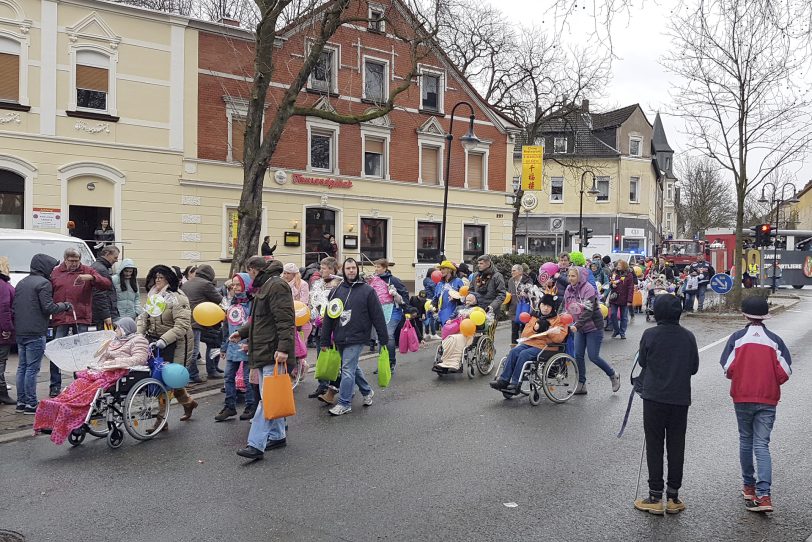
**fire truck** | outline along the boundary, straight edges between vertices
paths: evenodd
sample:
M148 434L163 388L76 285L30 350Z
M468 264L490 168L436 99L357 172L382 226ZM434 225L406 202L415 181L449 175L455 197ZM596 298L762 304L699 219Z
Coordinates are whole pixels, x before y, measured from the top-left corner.
M669 239L663 241L659 256L668 261L676 270L680 271L686 266L696 262L698 254L703 254L708 258L709 254L705 240L685 239Z

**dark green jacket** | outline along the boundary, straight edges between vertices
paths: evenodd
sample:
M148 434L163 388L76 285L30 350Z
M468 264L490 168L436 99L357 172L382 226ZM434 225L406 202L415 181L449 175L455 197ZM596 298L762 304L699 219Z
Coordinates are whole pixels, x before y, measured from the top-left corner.
M279 260L273 262L255 279L262 284L254 294L250 319L238 332L243 339L247 338L249 347L248 357L251 368L258 368L274 363L274 355L276 351L286 352L288 356L287 365L290 372L296 365L294 336L295 330L295 319L292 293L289 284L281 278L282 264Z

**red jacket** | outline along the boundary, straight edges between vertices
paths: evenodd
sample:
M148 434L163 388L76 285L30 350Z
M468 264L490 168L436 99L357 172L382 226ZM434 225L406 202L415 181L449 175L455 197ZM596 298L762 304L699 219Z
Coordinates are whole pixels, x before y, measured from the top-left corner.
M789 379L791 372L791 359L790 354L782 339L762 325L751 325L731 335L724 350L720 362L728 379L732 379L730 393L734 403L757 403L776 406L780 399L780 386Z
M100 274L90 266L82 265L75 271L68 271L64 261L52 271L51 282L53 286L53 297L54 303L63 302L70 302L73 306L77 317L74 323L72 311L62 312L52 316L52 326L65 325L71 325L75 323L88 325L92 323L92 295L94 286L103 290L108 290L112 288L112 282ZM77 277L82 274L88 274L93 276L94 280L83 283L79 285L74 285Z

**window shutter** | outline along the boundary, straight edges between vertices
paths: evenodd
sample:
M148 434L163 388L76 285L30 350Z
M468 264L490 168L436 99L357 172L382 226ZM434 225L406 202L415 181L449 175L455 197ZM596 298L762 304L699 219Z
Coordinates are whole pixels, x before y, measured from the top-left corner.
M468 188L475 189L479 189L483 188L483 154L477 154L469 153L468 158Z
M0 100L5 101L17 102L19 99L19 56L14 54L4 53L0 53Z
M244 158L244 141L246 126L246 120L238 117L232 117L232 131L231 135L232 139L231 143L232 151L232 160L242 162Z
M432 147L424 147L421 147L422 157L421 179L423 184L431 185L435 185L439 184L438 173L438 155L439 149Z
M82 89L108 93L108 69L89 66L76 65L76 89Z
M373 139L366 139L365 146L365 152L376 153L382 155L384 154L384 144L383 140Z

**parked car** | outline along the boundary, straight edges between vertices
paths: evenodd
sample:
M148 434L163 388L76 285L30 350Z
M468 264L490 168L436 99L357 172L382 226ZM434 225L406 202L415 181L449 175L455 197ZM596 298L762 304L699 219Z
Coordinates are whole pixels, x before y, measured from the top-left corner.
M42 232L34 230L6 229L0 228L0 256L8 257L11 276L11 284L15 285L30 273L30 263L33 256L40 253L49 255L62 262L65 249L72 246L79 250L83 264L91 265L95 259L90 249L83 240L61 234Z

